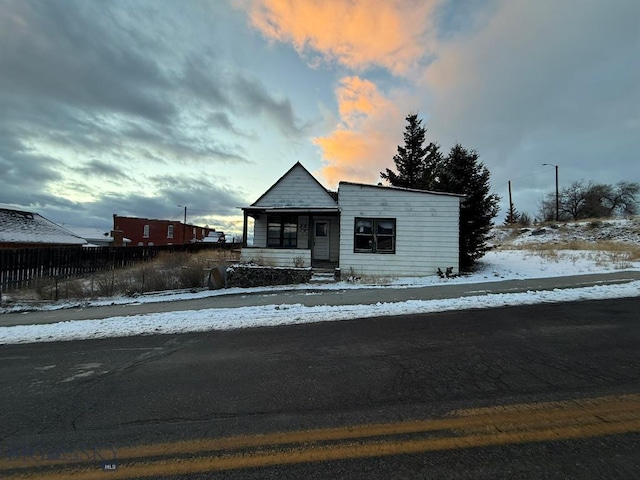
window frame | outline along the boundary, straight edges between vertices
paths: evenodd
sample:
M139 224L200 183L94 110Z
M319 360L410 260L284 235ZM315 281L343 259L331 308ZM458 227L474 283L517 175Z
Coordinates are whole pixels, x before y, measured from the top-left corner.
M298 225L298 217L294 215L267 215L266 248L297 249ZM290 235L291 231L291 226L295 226L293 232L293 236ZM277 236L271 234L276 231L277 231ZM277 226L277 230L272 227Z
M174 226L173 224L169 224L167 228L167 238L171 238L172 240L174 237Z
M386 217L382 218L372 217L354 217L354 224L353 253L378 254L388 255L388 254L396 254L396 245L397 219ZM392 222L392 234L379 233L378 228L380 222ZM378 249L378 238L391 238L391 249ZM371 222L371 233L361 232L357 232L358 222ZM365 237L370 237L371 248L357 248L359 238L361 242Z
M143 227L143 238L149 238L150 234L150 226L149 224L145 224Z

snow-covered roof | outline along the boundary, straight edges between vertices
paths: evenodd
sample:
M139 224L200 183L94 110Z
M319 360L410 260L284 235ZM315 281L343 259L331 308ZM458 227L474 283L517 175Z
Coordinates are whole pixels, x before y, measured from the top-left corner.
M462 194L451 193L445 192L426 190L417 189L404 187L400 187L387 185L382 185L366 184L354 182L344 181L340 181L338 185L349 185L390 190L395 190L427 194L439 195L444 196L450 196L462 198L466 197L466 195ZM339 196L339 189L338 194Z
M85 239L89 242L98 243L110 243L114 241L114 239L110 232L111 231L105 231L97 228L87 227L79 227L71 226L67 229L77 236L81 237ZM123 238L123 243L129 243L132 241L127 238Z
M81 245L87 243L85 239L56 224L36 213L24 211L0 208L0 243L20 243L74 245Z

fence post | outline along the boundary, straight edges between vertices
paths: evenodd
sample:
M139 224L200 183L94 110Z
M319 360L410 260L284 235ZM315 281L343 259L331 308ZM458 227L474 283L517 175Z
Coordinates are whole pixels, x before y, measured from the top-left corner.
M59 297L58 292L58 276L56 276L54 277L55 283L55 296L54 300L57 301L58 301Z

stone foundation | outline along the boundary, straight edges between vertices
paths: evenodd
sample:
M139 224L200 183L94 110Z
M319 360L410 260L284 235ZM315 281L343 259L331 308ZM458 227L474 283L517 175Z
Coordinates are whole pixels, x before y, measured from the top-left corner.
M249 287L309 283L312 275L312 268L297 268L275 267L269 267L253 265L232 265L226 269L226 287Z

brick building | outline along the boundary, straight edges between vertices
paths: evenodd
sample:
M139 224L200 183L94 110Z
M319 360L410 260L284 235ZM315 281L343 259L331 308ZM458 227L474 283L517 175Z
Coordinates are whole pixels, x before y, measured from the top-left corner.
M154 245L158 246L167 245L173 245L200 242L211 232L216 232L213 228L205 227L189 224L185 224L179 221L119 216L116 214L113 215L113 231L121 231L123 236L131 240L130 246Z

